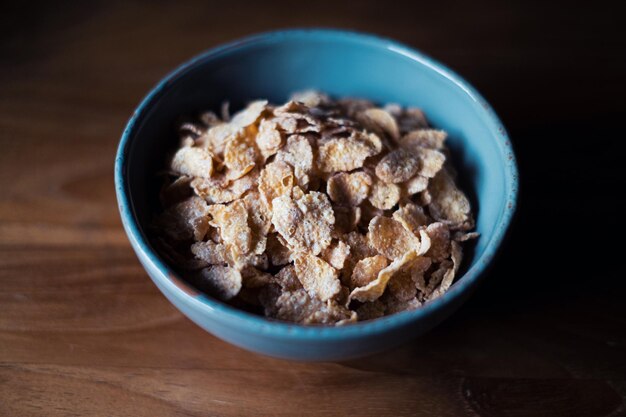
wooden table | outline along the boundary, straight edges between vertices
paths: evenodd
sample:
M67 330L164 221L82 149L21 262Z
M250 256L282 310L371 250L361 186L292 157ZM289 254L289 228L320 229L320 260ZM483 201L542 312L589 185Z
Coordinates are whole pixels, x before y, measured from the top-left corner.
M622 152L626 64L625 17L603 5L576 10L570 3L532 6L526 2L393 4L389 2L286 2L271 4L233 1L176 4L108 2L14 6L0 13L0 406L1 416L329 415L518 416L626 416L626 280L622 269L625 207L615 198L626 190ZM201 50L245 34L286 26L338 26L374 32L402 40L449 64L476 85L500 113L511 134L518 153L522 177L522 198L516 230L485 285L457 314L424 337L391 352L343 363L294 363L262 357L228 345L201 330L175 310L157 290L138 263L120 225L113 188L113 161L118 138L135 105L148 89L170 69Z

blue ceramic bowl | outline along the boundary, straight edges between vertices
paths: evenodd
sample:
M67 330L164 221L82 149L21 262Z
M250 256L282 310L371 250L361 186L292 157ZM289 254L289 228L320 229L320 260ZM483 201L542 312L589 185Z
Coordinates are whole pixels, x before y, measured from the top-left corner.
M253 36L210 50L184 64L162 80L142 101L124 130L116 157L115 178L117 197L124 227L137 256L156 285L175 306L194 322L217 337L249 350L277 357L304 360L338 360L366 355L398 345L427 331L455 311L477 286L502 242L515 210L518 180L514 155L505 129L485 100L465 81L449 69L415 50L394 41L364 34L333 30L289 30ZM343 327L308 327L272 321L234 308L199 292L186 283L156 252L147 237L146 229L157 206L155 173L162 167L164 154L178 143L173 127L179 116L210 108L217 109L222 101L229 100L234 110L253 98L266 98L277 103L285 101L292 91L314 88L338 96L364 97L381 103L391 102L422 107L433 126L449 131L449 143L466 189L470 190L477 215L477 230L481 235L464 264L465 272L446 294L417 310Z

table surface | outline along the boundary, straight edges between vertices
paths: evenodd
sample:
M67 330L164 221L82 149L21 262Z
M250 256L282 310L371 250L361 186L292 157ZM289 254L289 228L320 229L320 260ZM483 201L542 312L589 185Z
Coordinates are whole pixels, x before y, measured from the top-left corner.
M567 3L489 2L394 4L387 2L291 2L147 3L109 1L92 3L9 6L0 16L0 363L0 416L319 415L626 416L626 283L621 264L625 205L617 198L626 188L619 142L623 136L626 61L625 16L597 3L582 11ZM461 310L432 332L400 348L368 358L338 363L294 363L260 356L235 348L202 331L174 309L158 291L136 260L120 224L113 188L113 161L118 138L135 105L154 83L179 63L206 48L254 32L289 26L333 26L369 31L399 39L450 65L473 83L495 107L509 129L521 164L522 192L516 229L485 284Z

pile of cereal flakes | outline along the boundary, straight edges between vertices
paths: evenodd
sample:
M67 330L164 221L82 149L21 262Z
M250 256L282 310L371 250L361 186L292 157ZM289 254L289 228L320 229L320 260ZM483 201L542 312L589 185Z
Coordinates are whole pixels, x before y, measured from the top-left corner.
M225 105L220 118L213 112L204 113L195 121L180 124L180 146L171 157L160 196L164 210L153 223L159 250L167 260L182 270L190 283L218 298L250 311L262 312L266 317L303 324L342 324L372 319L416 308L444 293L451 286L462 259L461 242L477 237L469 201L455 183L455 172L447 162L446 132L429 128L422 111L391 104L381 108L368 101L359 99L334 100L319 92L309 91L294 94L289 102L276 107L263 100L253 102L231 118Z

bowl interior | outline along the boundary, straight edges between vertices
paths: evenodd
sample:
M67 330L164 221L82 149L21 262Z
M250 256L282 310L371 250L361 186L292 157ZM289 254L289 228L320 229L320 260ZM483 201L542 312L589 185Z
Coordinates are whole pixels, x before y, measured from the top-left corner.
M507 211L513 209L515 194L511 176L515 174L513 158L505 131L482 98L455 75L432 61L396 43L372 37L336 31L292 31L253 38L227 46L195 59L177 70L146 99L140 109L141 114L132 130L126 157L127 188L140 229L145 231L152 218L157 202L156 198L160 182L154 175L164 165L164 155L176 145L175 123L180 116L193 114L206 109L218 110L224 100L230 101L232 109L237 110L251 99L266 98L275 103L283 102L294 91L312 88L337 96L364 97L380 103L392 102L422 108L432 125L449 132L449 142L462 185L469 193L477 216L477 230L481 235L463 265L466 270L484 255L495 232L508 224Z

